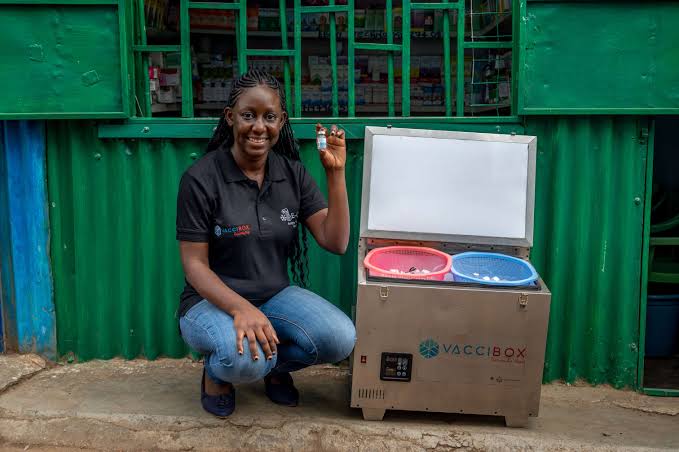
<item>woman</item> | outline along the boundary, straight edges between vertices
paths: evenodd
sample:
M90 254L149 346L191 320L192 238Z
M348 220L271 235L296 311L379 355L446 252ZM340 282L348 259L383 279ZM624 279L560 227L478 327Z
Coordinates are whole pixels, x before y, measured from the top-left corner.
M228 104L204 156L185 172L180 182L177 211L177 237L187 284L181 296L179 314L182 337L189 346L205 355L200 400L205 410L219 417L229 416L235 408L235 383L248 383L264 378L266 395L275 403L295 407L300 397L289 373L314 364L339 362L350 354L355 342L355 329L350 319L336 307L316 294L289 283L288 263L297 285L305 285L307 262L306 228L322 247L337 254L345 253L349 238L349 212L344 170L346 157L344 132L333 126L327 136L327 148L319 153L327 178L328 202L302 164L286 111L284 93L278 81L270 75L256 70L251 70L234 81Z

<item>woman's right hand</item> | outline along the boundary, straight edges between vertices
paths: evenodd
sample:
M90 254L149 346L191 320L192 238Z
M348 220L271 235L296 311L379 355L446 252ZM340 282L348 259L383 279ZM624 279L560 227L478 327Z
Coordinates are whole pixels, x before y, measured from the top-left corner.
M244 337L248 338L251 355L254 361L259 359L257 345L258 341L265 354L266 359L269 360L277 353L277 344L280 343L275 331L268 318L258 309L247 302L247 304L233 312L234 325L237 336L237 347L239 355L243 355L243 343Z

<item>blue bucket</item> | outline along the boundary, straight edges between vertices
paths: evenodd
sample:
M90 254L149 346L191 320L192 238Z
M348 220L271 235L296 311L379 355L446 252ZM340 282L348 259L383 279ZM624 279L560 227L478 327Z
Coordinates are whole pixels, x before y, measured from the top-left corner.
M467 252L453 255L452 260L451 272L455 281L501 286L523 286L533 284L538 278L538 274L530 263L518 258L498 253L482 252Z
M645 346L645 356L650 357L666 357L671 356L679 352L679 294L674 295L648 295Z

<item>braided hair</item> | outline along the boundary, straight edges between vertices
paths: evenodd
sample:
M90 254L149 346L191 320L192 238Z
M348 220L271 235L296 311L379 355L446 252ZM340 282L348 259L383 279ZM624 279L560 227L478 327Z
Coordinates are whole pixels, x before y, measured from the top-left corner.
M227 105L228 108L233 108L241 95L245 90L259 86L266 86L277 92L281 103L282 110L287 113L285 94L280 82L269 73L255 69L251 69L234 80ZM292 241L287 251L289 265L294 282L302 287L306 287L308 283L307 277L308 273L308 251L307 230L305 226L300 223L300 232ZM290 121L286 118L280 133L278 141L273 147L273 151L292 160L300 161L299 146L294 137ZM221 115L218 125L207 146L206 152L214 151L222 147L229 149L234 145L234 137L232 129L226 121L225 115Z

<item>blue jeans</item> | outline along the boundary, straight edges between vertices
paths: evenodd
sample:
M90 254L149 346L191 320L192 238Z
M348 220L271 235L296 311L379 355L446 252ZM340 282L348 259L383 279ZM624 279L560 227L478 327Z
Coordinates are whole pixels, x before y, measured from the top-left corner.
M259 308L267 317L275 330L280 341L277 353L271 360L266 360L261 345L257 344L260 359L256 361L252 359L247 338L244 339L243 355L237 354L236 333L232 317L205 299L189 309L180 319L180 326L183 339L191 348L204 355L205 368L209 378L218 383L246 383L259 380L269 373L292 372L314 364L338 362L348 357L354 347L356 335L353 323L343 312L326 300L310 291L294 286L289 286L274 296Z

